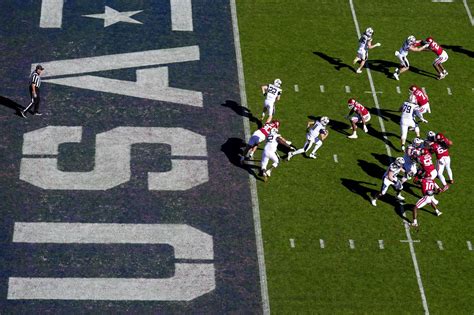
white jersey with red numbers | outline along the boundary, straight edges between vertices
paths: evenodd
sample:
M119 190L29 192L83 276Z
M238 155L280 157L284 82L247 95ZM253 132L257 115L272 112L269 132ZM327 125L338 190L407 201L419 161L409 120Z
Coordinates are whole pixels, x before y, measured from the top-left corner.
M276 124L273 122L269 122L271 123L266 123L263 127L259 129L263 134L266 138L269 135L272 129L276 128Z
M423 92L423 90L416 87L413 89L412 94L416 100L416 103L420 106L422 106L428 103L429 101L427 94Z
M422 168L425 172L427 176L428 176L432 179L436 178L437 174L437 172L433 163L432 157L430 153L426 154L425 154L418 157L418 160Z
M430 44L429 42L428 48L432 51L439 56L443 53L443 50L439 44L433 40Z
M449 156L449 152L446 146L442 144L435 142L431 144L431 147L434 151L438 160L445 156Z

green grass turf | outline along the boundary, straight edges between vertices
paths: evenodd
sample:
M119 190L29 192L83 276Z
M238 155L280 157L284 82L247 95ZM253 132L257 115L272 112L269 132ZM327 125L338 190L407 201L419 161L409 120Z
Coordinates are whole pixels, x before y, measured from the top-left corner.
M375 110L370 123L373 130L369 136L359 131L359 140L351 140L333 128L314 161L298 155L289 162L282 162L268 183L259 182L257 186L260 205L271 310L275 313L421 313L423 308L408 244L399 242L407 238L401 218L396 214L397 206L391 188L375 209L369 204L368 195L380 188L382 175L389 161L384 142L380 137L381 128ZM474 278L474 252L467 249L466 241L474 242L473 198L471 193L473 164L471 138L474 61L473 30L462 2L447 3L433 3L429 1L354 1L361 31L370 25L375 29L374 42L381 42L383 46L370 51L369 59L397 63L394 51L399 49L404 39L412 34L419 38L433 36L441 45L460 46L464 51L448 49L449 59L445 65L450 74L442 81L410 71L401 75L401 82L388 78L375 63L372 74L377 94L393 156L399 156L399 128L396 110L408 95L408 87L413 83L427 88L433 113L426 116L430 124L421 126L423 137L429 129L444 133L455 142L451 152L455 183L450 190L439 196L440 208L445 214L438 218L422 210L419 215L420 229L411 236L420 241L415 247L429 309L431 313L470 314L474 308L474 292L471 288ZM238 1L238 13L248 104L255 116L260 116L263 101L259 87L277 77L282 79L284 91L275 116L282 121L281 134L300 148L304 143L308 116L327 116L339 126L349 125L343 116L348 113L346 102L349 97L355 97L369 108L375 109L366 73L357 76L350 67L357 49L357 36L348 1L326 1L304 0L290 1ZM435 56L432 52L409 54L411 66L435 74L431 64ZM407 199L405 209L410 210L419 198L405 191ZM355 240L356 249L349 249L348 239ZM444 251L438 250L437 239L443 241ZM325 239L326 249L320 249L319 239ZM379 250L378 240L384 240L385 250ZM419 188L411 186L413 193L420 196ZM295 239L295 248L290 248L289 238ZM345 93L345 85L351 86L351 93ZM325 85L325 93L320 92L320 85ZM320 56L332 57L332 63ZM338 156L338 164L333 159L334 153ZM398 85L401 89L401 95L395 90ZM293 91L296 83L300 92ZM447 95L448 86L453 95ZM343 67L336 70L337 62Z

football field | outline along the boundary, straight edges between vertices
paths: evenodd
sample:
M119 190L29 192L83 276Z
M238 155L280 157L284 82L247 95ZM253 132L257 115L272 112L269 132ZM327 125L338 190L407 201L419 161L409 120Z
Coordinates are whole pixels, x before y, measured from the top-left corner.
M2 132L0 148L0 314L474 314L474 224L472 120L474 116L474 2L466 0L369 1L365 0L85 0L77 1L55 0L20 1L8 0L1 2L0 51L0 127ZM443 133L454 142L450 150L455 181L446 192L436 195L442 215L437 217L429 206L418 212L419 229L408 226L414 205L421 196L420 187L409 181L404 186L405 202L399 203L392 188L372 207L369 197L380 190L383 174L394 159L403 154L400 148L399 106L407 99L412 83L422 87L429 96L432 114L424 114L429 123L420 125L422 138L430 130ZM254 160L241 166L240 155L251 133L259 128L263 101L261 86L272 82L281 78L283 91L274 117L281 121L280 133L299 149L305 144L308 120L329 116L328 135L314 160L301 153L287 162L287 151L279 150L280 162L266 183L258 173L264 144L260 145ZM431 35L450 55L444 64L450 75L437 81L431 52L409 52L411 68L396 81L392 75L399 62L394 54L410 34L421 40ZM359 128L357 139L350 139L347 99L356 98L372 113L366 134ZM352 64L360 35L369 27L374 28L374 42L382 45L370 50L366 69L359 75ZM27 88L38 63L45 69L41 76L41 116L20 112L31 101ZM416 136L410 130L408 143Z
M473 165L472 161L471 130L474 63L473 25L463 1L444 3L432 1L299 1L238 2L238 12L248 104L254 114L259 117L263 101L259 87L278 77L283 81L281 101L277 103L276 116L281 122L280 133L300 148L305 143L306 123L311 117L329 116L330 120L329 134L315 160L296 155L289 163L284 161L274 170L268 184L258 180L258 185L270 306L274 313L422 313L471 314L473 310L474 259L472 245L474 235L471 194ZM420 230L411 229L403 223L402 212L411 220L413 206L421 195L420 188L412 184L405 185L405 203L401 206L392 190L373 207L370 203L370 195L380 189L382 176L391 160L402 155L399 142L399 106L408 98L408 87L413 84L424 87L430 98L432 113L424 116L430 123L420 126L423 138L429 129L443 133L454 140L454 146L450 149L455 182L449 190L439 196L440 208L444 214L438 218L429 210L419 212ZM432 63L435 55L430 52L409 53L412 69L395 81L391 75L399 62L394 53L410 34L418 39L433 36L450 55L445 65L450 74L443 80L436 80ZM372 115L368 135L359 130L359 139L346 139L350 132L346 102L352 96L369 108ZM382 46L369 51L368 69L359 75L353 70L352 61L356 54L359 34L369 26L374 29L374 43L380 42Z

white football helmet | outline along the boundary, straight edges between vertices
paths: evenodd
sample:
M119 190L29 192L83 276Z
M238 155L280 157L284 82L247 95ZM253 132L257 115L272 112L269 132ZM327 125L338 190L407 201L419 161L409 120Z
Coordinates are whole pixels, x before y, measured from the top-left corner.
M320 121L323 126L326 126L329 122L329 118L326 116L322 116L324 117L321 117Z
M395 165L396 164L401 167L402 166L405 164L405 159L402 157L397 157L395 161Z
M427 134L427 139L430 140L434 141L436 135L434 131L428 131Z
M278 87L280 87L282 83L282 81L281 80L277 78L278 79L275 79L273 84Z
M416 38L412 35L410 35L407 39L409 44L414 44L416 42Z
M368 27L365 32L368 36L372 36L373 32L374 32L372 28L370 27Z
M423 144L423 140L417 137L413 139L413 143L415 147L419 147Z

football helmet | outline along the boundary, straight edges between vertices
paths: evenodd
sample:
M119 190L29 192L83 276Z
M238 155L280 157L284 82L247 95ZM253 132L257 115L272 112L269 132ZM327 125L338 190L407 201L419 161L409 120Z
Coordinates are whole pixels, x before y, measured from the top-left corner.
M374 32L372 28L370 27L368 27L365 32L368 36L372 36L373 32Z
M410 35L407 39L408 43L410 44L414 44L416 42L416 38L412 35Z
M320 121L323 126L326 126L329 122L329 118L326 116L322 116L324 117L321 117Z
M413 141L413 143L415 147L419 147L423 144L423 140L419 138L414 138Z
M435 133L434 131L428 131L427 134L427 139L431 141L434 141L435 139L436 134Z
M409 91L412 92L416 90L417 89L419 88L415 85L411 85L409 88Z
M281 80L277 78L278 79L275 79L273 84L278 87L280 87L282 83L282 81Z
M428 37L425 41L428 43L429 43L433 42L433 38L432 37Z
M280 121L278 120L274 120L273 122L275 126L275 128L279 129L280 125Z
M428 148L423 148L421 151L421 155L424 155L431 154Z
M401 167L402 166L405 164L405 159L402 157L397 157L395 161L395 164Z
M354 105L356 104L356 100L354 98L350 98L348 101L348 107L349 109L353 109Z

